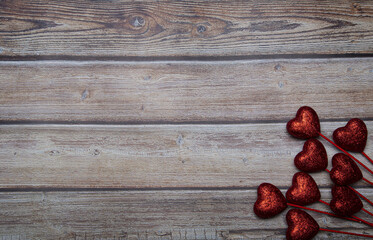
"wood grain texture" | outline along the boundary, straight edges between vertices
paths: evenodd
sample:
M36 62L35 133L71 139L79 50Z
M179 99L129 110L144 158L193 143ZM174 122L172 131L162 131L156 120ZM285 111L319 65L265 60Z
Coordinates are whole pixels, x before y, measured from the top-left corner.
M294 116L298 108L303 105L309 105L318 112L320 119L346 119L356 117L373 119L373 58L353 58L346 59L261 60L218 62L153 62L141 63L119 62L78 62L74 61L0 62L0 121L39 121L101 123L107 122L122 123L180 123L184 122L205 123L273 121L287 121Z
M26 192L0 193L0 215L4 217L0 218L0 237L18 239L161 239L284 239L287 227L285 219L286 211L272 219L260 219L252 212L253 205L256 200L256 190L235 191L145 191L65 192ZM373 228L361 224L340 219L313 212L309 212L317 221L321 227L360 233L373 234ZM328 234L320 232L315 239L354 239L349 236L337 234ZM330 189L321 189L321 196L326 201L330 201ZM326 206L320 203L314 203L311 207L326 211L331 211ZM358 189L369 198L373 198L373 192L369 189ZM362 212L355 215L371 221L372 217ZM366 205L366 209L373 211L372 206Z
M204 125L157 125L131 126L109 125L0 125L0 188L20 189L25 188L153 188L256 188L261 182L270 181L280 186L290 186L292 176L297 170L293 163L294 156L302 150L304 141L292 138L285 130L286 123L273 124ZM338 127L344 126L345 122L331 123L322 121L322 132L327 136L331 136L332 131ZM332 183L326 171L313 175L320 186L328 186ZM369 155L373 155L373 138L370 134L365 152ZM330 158L336 153L336 149L322 139ZM357 153L356 157L368 165L367 160ZM366 121L369 131L373 128L373 121ZM364 171L366 178L373 180L371 175ZM369 186L364 182L360 182L357 186Z
M33 56L39 58L52 56L87 56L151 57L216 56L236 56L292 54L326 54L373 53L372 41L373 37L373 1L330 0L326 1L257 1L252 0L238 1L220 1L216 0L206 1L199 0L187 1L154 1L150 0L134 1L125 0L109 1L68 0L56 1L40 0L36 1L18 0L2 0L0 4L1 23L0 28L0 38L1 56Z

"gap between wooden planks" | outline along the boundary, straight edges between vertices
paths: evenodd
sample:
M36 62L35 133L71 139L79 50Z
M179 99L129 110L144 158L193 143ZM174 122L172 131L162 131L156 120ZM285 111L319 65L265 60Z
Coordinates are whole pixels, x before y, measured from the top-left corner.
M191 125L34 125L0 125L0 188L6 189L55 188L122 188L127 189L166 188L253 188L264 182L272 182L281 187L290 185L293 174L297 171L293 163L294 156L302 150L304 141L292 138L285 130L286 123L267 124ZM322 132L327 136L331 136L333 130L345 124L340 122L322 122ZM330 186L331 181L326 171L313 175L320 186ZM370 156L373 152L372 135L369 135L365 152ZM322 139L330 158L338 151ZM368 129L373 129L373 121L366 121ZM360 160L370 166L360 154L355 154ZM355 186L368 187L366 183L362 181ZM373 179L368 173L362 170L367 179ZM329 170L331 164L329 159Z
M256 217L252 210L256 197L256 190L250 190L240 191L235 190L231 191L115 191L93 192L89 191L73 192L22 192L0 193L0 215L4 217L0 218L0 237L13 237L13 239L111 239L241 239L262 239L266 237L273 239L284 239L287 226L285 220L286 211L271 219L260 219ZM373 234L373 229L361 224L331 217L317 213L309 212L322 227L369 234ZM326 238L351 239L351 237L337 234L332 235L321 233L315 239ZM322 200L329 201L331 197L330 189L321 189ZM326 211L330 211L326 206L320 203L314 203L311 207ZM373 194L370 189L358 189L367 197L372 198ZM367 214L359 212L357 216L371 220ZM373 210L372 206L364 205L369 210Z
M373 53L371 46L373 23L373 1L361 1L333 0L313 2L291 0L287 1L256 1L252 0L238 1L169 1L165 0L157 1L138 1L120 0L107 3L85 0L77 2L66 0L51 3L47 0L31 1L23 0L1 1L1 7L0 56L18 57L27 56L38 59L48 56L62 57L67 56L123 56L128 57L149 56L224 56L290 54L328 54Z
M323 120L344 120L355 117L373 120L373 86L372 82L373 58L349 58L347 59L311 59L277 60L227 61L215 62L110 62L90 61L86 62L72 61L0 62L0 122L23 123L33 122L76 123L118 123L122 124L155 123L242 123L287 121L301 105L309 105L315 109Z

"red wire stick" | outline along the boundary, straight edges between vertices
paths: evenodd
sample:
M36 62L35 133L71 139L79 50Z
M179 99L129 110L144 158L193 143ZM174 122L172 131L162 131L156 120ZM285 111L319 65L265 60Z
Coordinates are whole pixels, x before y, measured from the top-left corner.
M355 216L351 216L354 218L360 221L361 222L362 222L372 227L373 227L373 223L371 223L360 218ZM322 200L320 200L318 201L324 204L329 206L330 204Z
M324 204L329 206L329 203L326 202L322 200L320 200L318 201Z
M347 232L335 230L329 229L319 228L319 230L324 231L336 233L346 234L349 235L361 236L362 237L373 238L373 235L360 234L356 233Z
M362 209L363 211L372 216L373 216L373 214L369 211L363 208Z
M373 182L370 181L363 177L363 180L373 186Z
M366 156L365 152L361 152L362 155L366 158L373 164L373 160L367 155Z
M361 221L353 218L339 216L335 214L328 212L323 211L310 208L303 206L298 205L290 203L286 203L290 206L303 209L312 211L316 212L321 213L335 217L344 219L357 222L359 222Z
M349 153L340 147L332 141L323 135L324 134L319 133L319 135L329 142L337 148L346 154L351 158L354 160L367 170L367 171L373 175L373 171L368 168L367 166L362 163L357 159Z

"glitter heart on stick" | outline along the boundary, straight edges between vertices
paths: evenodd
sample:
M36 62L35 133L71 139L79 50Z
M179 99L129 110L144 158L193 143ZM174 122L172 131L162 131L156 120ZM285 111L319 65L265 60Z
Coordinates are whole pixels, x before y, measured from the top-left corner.
M286 237L289 240L307 240L311 239L316 236L319 231L325 231L329 232L345 234L359 236L364 237L373 238L372 235L361 234L341 231L329 229L320 228L319 225L313 217L304 211L299 209L292 209L288 211L286 216L286 220L288 227Z
M354 161L346 155L342 153L338 153L333 156L332 161L332 165L333 167L330 172L330 177L333 182L338 185L349 185L354 183L362 179L363 177L362 172Z
M303 172L299 172L295 174L294 175L292 181L292 185L288 190L286 193L286 199L291 203L301 205L307 205L311 204L320 200L321 195L318 187L316 183L312 177L308 174Z
M308 106L304 106L299 108L294 119L291 119L287 124L287 130L289 134L296 138L303 139L316 138L314 137L320 136L332 144L340 150L346 154L363 167L369 172L373 175L373 171L371 170L357 159L345 150L336 144L321 133L320 128L320 122L317 114L315 110Z
M343 216L351 216L356 213L360 211L363 207L363 204L360 199L349 187L345 186L334 185L332 189L332 199L330 203L330 207L332 211L338 215Z
M332 211L338 215L343 216L350 216L356 219L360 219L355 216L352 216L354 214L362 210L368 214L372 216L373 216L373 214L365 209L363 208L363 204L360 199L356 194L350 187L346 186L344 186L334 185L332 189L332 199L329 205Z
M333 156L332 161L332 165L333 167L331 171L327 169L325 169L330 175L332 181L337 184L340 185L347 185L352 184L362 179L369 184L373 186L373 182L369 181L369 180L363 177L360 169L352 159L348 156L342 153L338 153Z
M304 211L299 209L290 209L286 215L286 220L288 227L286 234L286 238L289 240L306 240L311 239L315 236L316 236L319 231L320 228L318 224L311 215L310 215Z
M316 139L309 139L304 143L302 151L295 156L294 162L295 166L301 171L309 173L321 171L326 169L328 165L328 162L327 153L322 143Z
M287 124L287 130L289 134L296 138L302 139L306 139L313 138L318 136L320 131L320 124L319 119L317 114L312 108L307 106L302 106L304 107L299 108L294 119L290 120Z
M334 142L342 148L348 151L359 152L363 152L365 148L366 145L368 132L365 123L361 120L357 118L352 118L354 119L349 120L345 127L341 127L337 129L333 132L333 138Z
M279 189L275 186L269 183L263 183L258 187L257 192L257 200L254 205L254 212L258 217L263 218L269 218L273 217L277 215L287 208L287 203L285 198Z
M352 118L354 119L349 120L345 127L341 127L337 129L333 132L333 139L336 144L342 148L348 151L359 152L365 157L373 164L373 160L369 156L364 153L364 150L366 145L368 133L367 128L365 124L362 120L357 118Z

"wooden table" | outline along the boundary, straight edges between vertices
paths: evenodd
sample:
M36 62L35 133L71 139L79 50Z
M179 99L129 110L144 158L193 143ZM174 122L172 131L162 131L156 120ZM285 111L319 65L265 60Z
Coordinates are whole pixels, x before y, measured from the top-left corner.
M263 182L274 183L285 193L290 184L293 174L298 172L293 163L294 156L301 151L304 142L290 137L285 128L287 121L293 118L298 108L306 104L315 109L321 120L322 133L330 137L335 129L345 125L350 118L357 117L364 120L370 133L365 153L373 156L373 1L326 0L322 1L234 1L100 0L94 1L2 0L0 7L0 239L279 239L284 239L286 231L285 212L272 219L258 219L253 212L257 186ZM373 235L373 228L315 213L310 213L322 227ZM320 188L323 200L329 201L332 183L326 172L312 174ZM372 187L361 181L353 186L372 200ZM351 239L350 236L320 232L315 239ZM330 158L338 151L322 139ZM366 213L357 213L359 217L373 221ZM328 211L322 204L316 203L312 207ZM369 164L360 154L355 154L362 162ZM369 180L373 179L364 169L363 173ZM373 212L373 207L365 203L365 208Z

